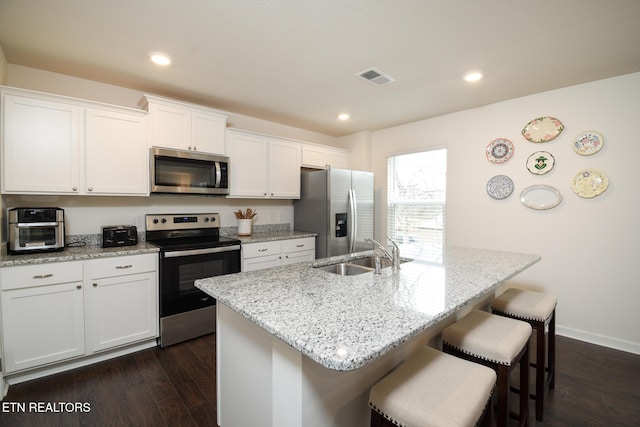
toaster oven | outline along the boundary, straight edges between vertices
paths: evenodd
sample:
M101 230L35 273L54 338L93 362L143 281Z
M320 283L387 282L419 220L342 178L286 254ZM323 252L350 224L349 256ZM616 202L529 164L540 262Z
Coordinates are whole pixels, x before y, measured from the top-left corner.
M8 248L10 253L15 254L38 252L60 251L64 249L65 241L64 214L64 209L52 207L50 208L17 208L9 209L8 214Z

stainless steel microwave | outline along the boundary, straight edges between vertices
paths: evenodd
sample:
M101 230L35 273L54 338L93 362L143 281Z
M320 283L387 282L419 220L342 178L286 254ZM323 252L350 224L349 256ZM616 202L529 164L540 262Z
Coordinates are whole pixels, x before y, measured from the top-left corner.
M224 195L229 194L229 157L194 151L152 147L150 151L150 193L200 194L205 195Z

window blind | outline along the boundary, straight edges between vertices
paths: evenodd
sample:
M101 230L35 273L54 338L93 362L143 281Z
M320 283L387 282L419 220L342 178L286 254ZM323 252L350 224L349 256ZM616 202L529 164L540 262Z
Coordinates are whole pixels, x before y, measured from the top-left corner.
M387 213L388 217L387 234L399 245L401 256L433 262L441 262L444 244L446 200L446 149L437 149L421 152L388 157Z

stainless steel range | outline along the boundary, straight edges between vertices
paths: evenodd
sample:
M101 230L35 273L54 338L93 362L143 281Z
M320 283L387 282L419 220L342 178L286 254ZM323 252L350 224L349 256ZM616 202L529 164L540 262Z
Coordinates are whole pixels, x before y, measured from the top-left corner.
M219 236L220 218L218 213L199 213L197 214L158 214L146 215L146 241L160 247L159 277L160 295L160 346L164 347L193 338L215 332L215 299L194 287L194 281L203 278L241 272L240 240Z

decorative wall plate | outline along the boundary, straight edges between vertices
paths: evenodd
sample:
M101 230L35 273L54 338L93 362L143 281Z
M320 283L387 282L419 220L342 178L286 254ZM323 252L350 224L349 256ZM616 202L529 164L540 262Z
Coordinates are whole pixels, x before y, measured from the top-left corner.
M489 196L495 199L500 200L504 199L511 195L514 189L514 185L512 180L508 176L502 175L497 175L491 178L490 178L487 184L487 192Z
M603 173L594 169L584 169L574 176L571 182L571 187L574 192L581 197L586 198L592 198L599 195L608 188L608 177Z
M546 151L537 151L530 155L527 160L526 164L527 168L532 174L539 175L543 175L551 171L555 164L555 159L552 154Z
M575 152L581 155L585 156L592 155L600 151L604 144L604 138L602 134L596 131L588 130L584 131L577 136L573 142L573 148Z
M494 140L487 145L486 151L486 155L489 161L496 163L501 163L505 162L511 158L513 154L514 150L513 144L510 140L503 138L499 138Z
M524 189L520 195L520 200L523 205L529 208L537 210L544 210L551 209L559 205L562 200L562 195L556 188L546 185L534 185Z
M564 127L561 121L553 117L540 117L530 121L522 130L522 134L524 138L531 142L538 143L548 142L554 139L563 131Z

